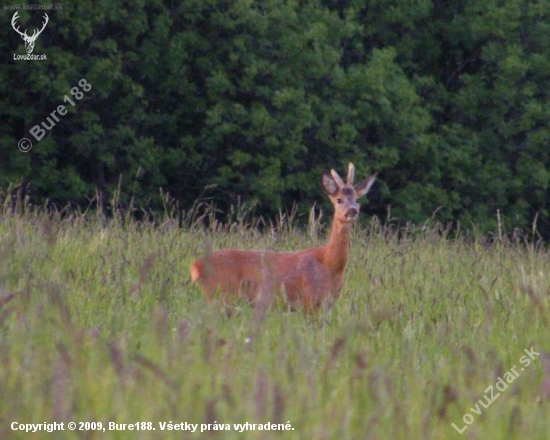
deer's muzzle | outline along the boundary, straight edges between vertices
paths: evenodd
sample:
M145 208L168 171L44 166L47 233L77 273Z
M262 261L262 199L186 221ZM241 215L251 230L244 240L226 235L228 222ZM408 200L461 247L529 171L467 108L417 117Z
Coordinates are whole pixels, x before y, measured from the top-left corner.
M358 210L355 208L351 208L346 212L345 217L346 219L351 220L355 219L356 218L358 214Z

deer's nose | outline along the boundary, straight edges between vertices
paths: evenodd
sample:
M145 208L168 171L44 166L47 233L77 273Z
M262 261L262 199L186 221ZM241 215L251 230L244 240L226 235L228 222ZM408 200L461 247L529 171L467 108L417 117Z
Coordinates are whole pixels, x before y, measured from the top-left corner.
M345 216L346 218L351 219L355 218L358 214L358 210L355 208L351 208L346 212Z

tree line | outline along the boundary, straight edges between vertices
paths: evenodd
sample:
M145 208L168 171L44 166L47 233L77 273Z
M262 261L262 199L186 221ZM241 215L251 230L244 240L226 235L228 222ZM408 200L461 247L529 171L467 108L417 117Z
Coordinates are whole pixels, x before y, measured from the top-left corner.
M17 25L29 35L42 26L44 12L50 20L36 40L34 55L46 54L46 60L20 60L26 49L21 37L10 24L15 11L4 9L0 43L4 60L1 67L0 189L15 183L26 184L33 201L85 206L99 191L107 198L116 192L120 205L162 209L162 194L169 194L184 209L199 199L215 200L222 211L239 201L256 201L259 214L271 215L297 202L305 208L323 200L317 177L327 167L344 171L348 161L354 161L359 177L377 171L380 175L364 213L419 223L429 218L483 231L495 231L499 220L509 227L529 231L535 220L540 234L550 234L548 186L550 181L549 117L550 69L550 3L546 0L520 0L513 2L490 0L346 0L260 1L182 0L97 1L85 0L54 10L19 10ZM32 141L32 149L25 154L17 149L21 138ZM62 104L65 114L50 116ZM79 84L90 84L87 92Z

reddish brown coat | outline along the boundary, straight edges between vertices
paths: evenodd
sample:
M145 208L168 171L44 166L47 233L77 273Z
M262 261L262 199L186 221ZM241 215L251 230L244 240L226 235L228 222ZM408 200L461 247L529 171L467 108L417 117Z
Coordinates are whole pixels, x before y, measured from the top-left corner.
M220 294L224 302L231 296L244 295L253 303L269 303L278 296L293 306L297 305L308 311L316 310L325 305L331 305L338 297L343 286L344 274L349 252L350 229L359 212L358 198L367 193L375 180L376 174L353 186L354 167L350 164L348 170L348 180L346 185L334 170L321 176L321 185L332 201L335 209L330 237L325 246L296 252L249 251L228 249L210 253L192 263L190 267L191 280L197 283L211 303Z

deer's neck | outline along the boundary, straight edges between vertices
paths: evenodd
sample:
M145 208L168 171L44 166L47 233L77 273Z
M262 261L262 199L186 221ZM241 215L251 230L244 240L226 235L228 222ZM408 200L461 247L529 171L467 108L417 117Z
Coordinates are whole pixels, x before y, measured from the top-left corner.
M349 252L351 223L343 223L335 219L333 219L332 227L329 239L325 247L325 261L334 272L342 272L345 268L347 261Z

